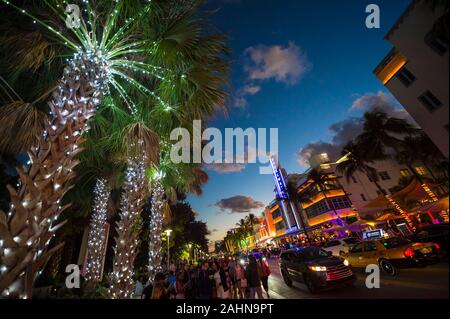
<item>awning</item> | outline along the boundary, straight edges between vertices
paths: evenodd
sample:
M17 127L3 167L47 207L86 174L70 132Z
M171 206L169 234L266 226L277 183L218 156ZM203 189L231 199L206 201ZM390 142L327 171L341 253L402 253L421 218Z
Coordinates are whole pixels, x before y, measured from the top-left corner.
M445 211L449 209L449 200L448 196L437 201L421 207L417 209L415 209L415 211L420 212L425 212L429 211L434 212L439 212L443 210L445 210Z
M404 202L407 200L413 201L417 201L421 200L425 198L429 198L428 194L425 191L420 183L414 178L408 185L401 190L391 195L392 199L400 203ZM362 208L377 208L381 210L386 209L390 207L390 203L383 195L379 195L378 197L371 201ZM427 186L431 189L438 187L440 185L427 182ZM448 207L448 197L447 199L447 209Z

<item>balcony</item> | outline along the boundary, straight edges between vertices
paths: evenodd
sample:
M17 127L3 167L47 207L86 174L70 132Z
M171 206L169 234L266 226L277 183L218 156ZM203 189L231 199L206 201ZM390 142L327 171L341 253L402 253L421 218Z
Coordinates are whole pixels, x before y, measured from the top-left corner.
M407 58L396 49L394 47L389 53L377 67L374 71L374 73L377 77L382 83L384 86L407 62Z

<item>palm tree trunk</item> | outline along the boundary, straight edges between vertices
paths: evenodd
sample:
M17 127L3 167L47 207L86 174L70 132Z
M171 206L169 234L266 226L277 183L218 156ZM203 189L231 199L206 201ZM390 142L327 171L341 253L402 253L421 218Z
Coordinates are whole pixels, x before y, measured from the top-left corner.
M161 236L162 232L164 200L164 190L160 180L156 179L154 182L152 189L151 210L150 222L149 229L149 263L148 267L149 271L149 279L153 281L155 274L162 270L161 264L162 260L161 249L162 240Z
M107 207L110 194L110 190L105 179L101 178L97 180L94 192L95 196L92 216L89 229L88 242L86 276L85 276L88 281L97 282L101 281L102 266L105 248L107 240L107 234L105 229L107 218Z
M75 175L74 168L79 162L76 157L83 149L79 146L83 141L82 134L89 129L88 122L93 115L102 95L102 84L106 77L103 65L96 62L89 55L77 55L69 64L49 104L51 112L43 133L39 138L37 147L33 147L28 153L30 157L29 166L17 168L20 178L20 185L18 189L8 186L12 204L10 212L6 214L0 211L0 255L2 262L0 276L0 295L14 297L31 298L33 285L37 276L52 254L65 244L61 243L47 251L47 247L56 230L66 222L57 223L58 216L70 205L61 206L61 201L65 193L72 188Z
M318 185L319 189L322 193L327 203L328 206L328 198L326 194L326 192L322 187L321 185ZM338 214L333 204L332 203L332 208L334 213L337 218L337 219L342 221L342 220Z
M113 263L113 271L111 277L111 282L109 292L109 297L113 299L118 299L131 298L134 285L133 277L134 262L137 252L138 240L141 227L141 219L140 215L147 193L147 185L145 172L146 166L146 161L145 156L136 156L129 160L123 194L121 200L121 207L120 220L116 225L117 236L116 238L115 255Z

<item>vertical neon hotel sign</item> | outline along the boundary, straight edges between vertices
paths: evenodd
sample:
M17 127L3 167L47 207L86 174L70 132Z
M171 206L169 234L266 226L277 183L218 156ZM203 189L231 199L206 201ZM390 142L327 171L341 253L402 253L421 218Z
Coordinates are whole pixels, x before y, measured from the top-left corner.
M287 189L285 180L277 163L277 162L273 156L270 156L270 161L274 177L278 195L280 199L288 199Z

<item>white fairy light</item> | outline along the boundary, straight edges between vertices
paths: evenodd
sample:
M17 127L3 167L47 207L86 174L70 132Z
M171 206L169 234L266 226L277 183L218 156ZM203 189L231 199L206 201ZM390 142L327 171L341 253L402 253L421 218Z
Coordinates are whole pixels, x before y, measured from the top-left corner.
M88 239L88 256L86 272L86 279L98 282L101 280L101 273L103 257L103 254L107 238L105 229L107 217L107 205L110 193L110 190L105 179L101 178L97 180L94 192L95 196L94 200L93 211L90 224Z
M153 280L156 273L161 270L161 238L163 218L164 196L164 191L163 187L161 183L161 174L158 174L153 182L151 202L151 211L150 222L149 229L150 227L149 250L149 261L148 268L150 275L150 280Z
M116 228L118 234L116 241L114 262L112 282L109 292L110 298L127 298L131 295L133 288L133 283L131 279L133 272L134 260L137 252L135 244L126 244L136 242L138 234L134 229L137 225L138 220L140 217L141 209L146 190L147 184L145 172L147 159L145 155L143 154L129 159L125 178L124 189L121 200L121 209L120 218ZM134 206L132 202L138 203ZM128 279L123 281L122 277Z

